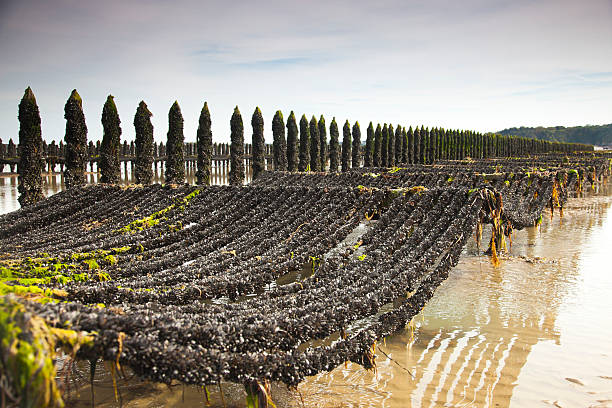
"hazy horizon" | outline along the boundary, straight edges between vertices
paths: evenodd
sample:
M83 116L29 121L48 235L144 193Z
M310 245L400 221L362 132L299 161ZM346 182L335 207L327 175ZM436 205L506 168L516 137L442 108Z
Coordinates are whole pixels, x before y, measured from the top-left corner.
M205 100L210 105L214 142L229 142L229 122L234 106L239 105L245 126L245 141L251 141L250 117L258 105L264 114L266 142L271 142L271 119L278 108L287 117L292 109L298 118L324 115L327 122L359 121L364 132L369 122L475 130L483 133L513 127L598 125L612 123L609 110L612 93L612 1L534 1L498 2L472 0L460 3L448 1L314 2L305 4L291 1L257 3L236 1L229 6L220 1L144 2L135 1L79 2L75 0L33 1L5 1L0 4L0 51L4 61L0 68L0 139L18 138L17 108L26 86L32 86L41 112L43 139L60 141L64 134L63 107L73 87L82 95L90 141L102 138L101 113L107 94L114 95L122 122L122 140L134 140L133 117L140 99L145 101L154 115L155 141L166 141L168 109L178 99L185 121L185 141L195 141L199 113Z

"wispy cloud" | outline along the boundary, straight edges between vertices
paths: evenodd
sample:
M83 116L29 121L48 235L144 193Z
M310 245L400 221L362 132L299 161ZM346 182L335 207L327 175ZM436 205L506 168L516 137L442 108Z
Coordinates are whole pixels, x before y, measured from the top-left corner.
M208 45L201 48L192 51L191 55L196 57L207 56L205 57L214 56L218 56L227 54L232 52L232 48L227 46L215 45Z
M612 82L612 72L595 72L591 73L582 73L577 76L585 81L592 81L600 83L607 83Z
M165 139L167 112L173 100L178 99L184 115L186 140L193 140L202 103L207 99L213 118L213 133L216 140L228 140L228 120L236 103L246 113L260 105L267 123L276 109L347 118L365 123L372 121L472 128L485 131L534 122L562 124L610 122L608 103L611 99L612 63L612 4L607 0L574 1L570 0L515 1L489 0L380 0L336 0L305 3L297 0L271 0L266 2L209 0L183 0L175 2L127 2L120 0L97 2L20 0L0 3L0 127L1 138L17 135L16 107L25 87L31 84L40 104L45 137L60 139L64 130L63 104L75 86L83 97L91 140L101 138L100 112L107 94L114 93L123 123L123 138L134 138L131 118L139 101L143 98L154 113L155 139Z
M315 62L314 58L306 57L286 57L284 58L279 58L264 60L259 60L239 63L233 64L234 66L247 69L272 69L285 68L291 66L311 64Z
M547 97L551 95L558 95L569 92L574 92L578 90L582 90L587 91L593 89L599 89L612 88L612 72L575 72L570 74L554 76L550 78L540 79L536 81L529 81L522 84L519 90L510 93L511 96L538 96Z

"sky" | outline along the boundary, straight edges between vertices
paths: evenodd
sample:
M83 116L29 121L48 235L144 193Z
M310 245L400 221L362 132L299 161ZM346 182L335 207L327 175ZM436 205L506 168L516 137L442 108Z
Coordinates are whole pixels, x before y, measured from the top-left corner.
M5 144L9 138L18 139L17 107L26 87L32 86L41 114L44 140L62 140L65 129L63 106L74 87L82 97L90 140L102 139L101 110L108 94L114 95L122 123L122 139L134 140L133 118L139 102L144 100L152 111L155 141L166 141L168 109L177 99L184 117L185 141L195 141L199 114L205 100L210 107L214 142L228 142L233 108L239 106L245 126L245 142L253 135L250 120L257 105L263 111L266 141L271 142L271 124L274 112L280 108L286 119L292 109L298 117L324 114L328 125L335 116L338 123L360 121L363 135L369 122L432 126L488 132L515 126L568 126L612 123L612 0L500 1L496 0L352 1L283 1L37 0L0 0L0 137Z

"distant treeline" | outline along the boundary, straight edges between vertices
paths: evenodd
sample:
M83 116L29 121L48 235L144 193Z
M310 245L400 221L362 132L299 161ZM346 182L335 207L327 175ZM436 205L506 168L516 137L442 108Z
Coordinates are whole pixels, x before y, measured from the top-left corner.
M518 128L514 127L503 130L497 133L508 136L516 136L536 139L570 143L577 143L590 144L602 146L608 145L612 145L612 123L605 125L593 125L570 127L557 126L555 127L522 127Z

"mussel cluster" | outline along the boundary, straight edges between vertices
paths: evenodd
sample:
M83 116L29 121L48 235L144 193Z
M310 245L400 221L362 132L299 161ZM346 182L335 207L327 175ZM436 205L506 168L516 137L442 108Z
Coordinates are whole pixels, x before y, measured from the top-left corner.
M152 186L123 188L103 185L73 188L34 205L0 217L0 246L3 259L29 259L24 265L71 259L69 274L93 267L91 262L81 265L78 260L112 255L111 261L95 263L109 278L41 282L40 287L62 289L64 302L38 303L20 299L27 309L55 327L94 333L94 342L79 348L78 357L91 360L101 358L129 366L139 375L160 382L175 380L203 386L224 380L245 383L267 379L297 385L306 376L333 369L347 360L372 368L375 341L401 329L418 313L458 260L463 247L478 223L489 222L520 228L533 224L553 197L560 206L569 192L610 169L608 160L576 155L570 163L553 155L536 160L512 159L443 163L433 166L411 165L405 168L356 170L338 174L265 172L251 186ZM19 279L4 281L6 285L20 285Z

